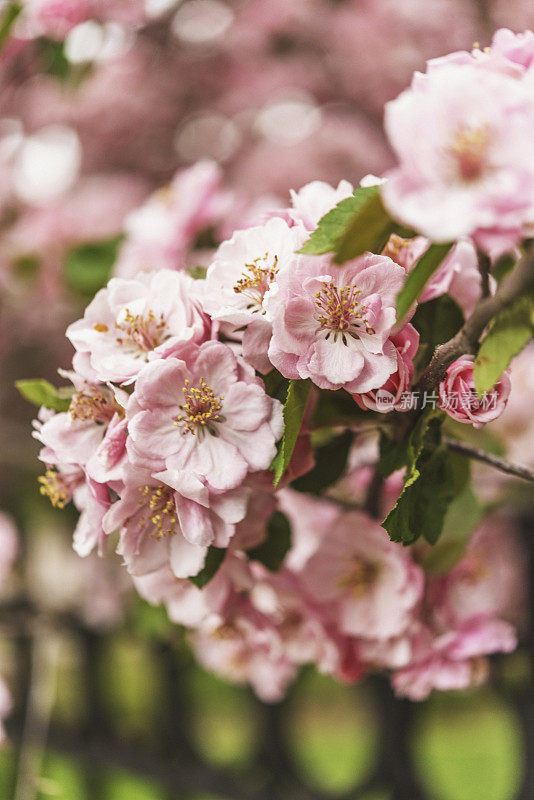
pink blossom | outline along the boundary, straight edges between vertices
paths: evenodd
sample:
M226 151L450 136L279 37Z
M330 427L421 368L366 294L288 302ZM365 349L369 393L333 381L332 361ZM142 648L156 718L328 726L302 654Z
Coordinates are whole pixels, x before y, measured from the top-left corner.
M207 342L200 346L192 345L183 351L184 360L174 358L150 363L138 377L133 398L135 412L129 423L129 431L133 446L132 454L134 458L154 460L154 453L168 469L185 470L197 476L214 492L224 492L241 484L248 473L268 468L276 452L276 442L282 432L281 404L266 395L262 383L251 370L238 361L228 346L217 342Z
M214 162L202 161L187 169L179 171L168 186L158 190L139 208L131 212L125 220L126 241L121 248L115 268L115 275L126 278L135 277L139 271L165 269L181 270L188 265L188 255L193 246L195 238L202 230L219 223L232 206L232 195L222 188L222 172Z
M239 684L250 683L261 700L268 703L281 701L285 693L288 685L296 675L297 667L281 654L274 654L270 648L268 638L255 628L240 620L238 624L230 625L223 620L212 617L209 622L191 636L190 641L196 656L201 665L230 682Z
M85 483L76 489L73 494L74 504L81 513L73 535L73 548L79 556L86 557L96 548L99 555L103 554L107 533L104 528L104 517L111 505L110 493L107 486L88 479Z
M521 78L532 66L534 62L534 33L530 30L517 34L506 28L502 28L494 33L490 48L486 51L474 51L473 56L486 66L504 71L508 74Z
M209 491L199 480L178 471L166 470L154 473L140 467L129 467L126 472L124 489L119 500L112 505L104 519L104 529L108 534L120 528L120 538L117 552L122 555L130 573L139 577L156 572L168 565L176 577L184 578L197 574L203 566L208 546L212 544L226 548L235 529L235 524L244 517L246 505L246 492L240 491L229 492L221 498L211 497Z
M455 631L448 632L432 640L426 657L396 672L392 679L393 686L397 694L408 697L413 700L425 700L433 689L443 690L462 689L478 685L486 680L488 673L486 655L497 652L509 652L515 649L517 641L514 631L508 623L497 620L478 620Z
M412 325L408 324L398 333L390 337L397 351L397 369L380 388L361 395L355 395L354 398L361 408L386 413L394 409L401 411L411 409L411 401L405 402L405 395L409 390L414 371L413 361L419 345L419 334Z
M512 249L522 236L522 226L531 213L534 188L534 158L530 144L530 133L534 119L534 106L531 95L521 83L508 76L469 65L448 64L437 70L433 70L386 107L386 130L400 163L390 174L382 190L385 203L394 216L434 241L448 241L472 234L480 247L498 254Z
M475 387L473 372L474 356L465 356L456 361L448 368L445 379L439 384L439 404L453 419L466 424L472 424L474 428L479 428L500 416L505 408L511 388L511 383L508 371L504 372L492 390L479 399Z
M68 412L53 414L37 426L34 436L45 445L40 454L41 460L48 464L72 465L83 469L89 479L102 484L109 483L115 490L120 483L126 458L126 439L127 433L124 407L118 399L120 390L113 391L106 386L91 385L73 373L64 373L75 381L76 391L73 395Z
M527 576L525 570L525 555L512 521L503 516L492 516L483 521L473 534L468 544L465 555L453 569L444 576L432 576L428 588L428 603L433 609L434 617L443 630L479 619L499 618L515 623L519 622L524 603L527 584Z
M208 271L206 281L206 291L202 300L204 308L215 319L229 323L238 328L246 326L242 342L244 358L263 373L269 371L271 366L266 356L271 333L271 326L265 307L272 286L276 284L283 274L294 270L301 257L295 253L308 236L301 226L290 227L284 219L274 217L262 225L235 232L232 238L220 246Z
M86 310L84 318L68 326L67 335L77 352L74 363L77 369L91 380L127 382L135 378L146 362L154 358L166 357L178 343L203 341L211 336L210 323L199 306L196 282L187 275L166 270L152 274L142 273L132 280L114 278L96 296Z
M165 604L171 622L193 628L200 624L210 611L205 599L204 593L188 580L177 578L168 565L159 570L140 576L131 576L139 595L154 605Z
M26 0L23 20L29 27L29 32L34 31L34 35L45 35L59 40L64 39L68 32L77 25L91 17L94 9L92 0Z
M404 270L387 257L367 254L338 268L321 257L306 258L296 264L292 271L279 276L276 291L271 292L267 302L267 313L273 322L273 335L269 349L270 362L287 378L311 378L319 387L333 390L343 387L352 393L363 393L381 387L397 367L396 349L389 337L396 319L395 300L404 280Z
M398 545L391 542L383 528L374 520L362 512L345 512L330 529L326 529L315 551L302 566L300 576L304 588L313 602L322 604L326 613L336 620L343 633L368 639L387 639L401 634L410 623L423 591L423 573L412 561L408 552Z

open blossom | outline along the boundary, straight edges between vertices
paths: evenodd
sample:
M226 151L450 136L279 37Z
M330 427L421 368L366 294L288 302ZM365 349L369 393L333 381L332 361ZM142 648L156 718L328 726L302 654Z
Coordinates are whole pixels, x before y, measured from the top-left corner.
M321 604L326 615L337 622L342 633L367 639L388 639L402 633L410 624L423 591L423 574L402 547L390 541L384 529L368 515L356 511L342 514L333 525L325 530L314 551L300 568L300 579L305 591L315 604Z
M45 446L39 457L47 463L53 464L59 462L83 468L88 477L99 483L121 481L126 454L126 431L125 408L117 399L118 395L106 386L97 386L76 378L78 390L74 394L68 411L52 415L38 427L33 435Z
M421 617L425 624L416 624L408 634L410 654L408 662L392 676L396 692L416 700L425 699L432 689L461 689L478 684L486 678L488 669L486 656L498 652L510 652L517 645L517 635L511 623L519 622L525 587L524 557L513 529L504 517L485 519L475 532L467 547L464 557L447 574L428 577Z
M456 689L464 689L482 684L488 677L487 655L498 652L511 652L517 646L517 639L512 627L507 623L500 620L491 620L480 619L469 623L434 638L428 637L424 631L421 637L424 642L415 643L415 651L420 650L422 656L396 672L391 679L396 693L414 700L425 700L433 689L444 691Z
M453 419L466 424L472 424L474 428L479 428L500 416L505 408L511 388L511 383L508 371L504 372L493 388L480 399L477 394L473 375L474 363L474 356L465 356L456 361L448 368L446 376L439 386L439 404Z
M90 380L130 382L150 359L166 357L177 344L189 341L199 343L211 337L211 323L201 309L198 300L198 288L188 275L167 270L162 270L153 274L142 273L132 280L115 278L97 294L86 310L84 318L68 326L67 335L77 351L73 364L78 371Z
M276 453L276 442L282 434L281 404L266 394L262 382L256 378L252 370L237 359L228 345L217 342L207 342L200 346L194 345L183 347L182 357L156 361L147 365L138 377L132 401L134 412L129 422L129 431L132 443L131 456L141 462L158 460L169 469L186 471L200 478L213 492L224 492L241 484L248 473L268 469Z
M402 411L411 409L411 403L406 401L405 395L409 390L414 371L413 361L419 345L419 334L409 322L400 332L390 338L397 351L397 369L380 388L354 397L359 406L364 409L368 409L385 413L394 409Z
M222 173L216 162L202 161L187 169L179 171L169 185L151 195L145 203L127 216L124 224L126 239L121 248L114 271L117 277L134 278L139 271L153 271L161 269L179 270L189 265L190 251L198 234L205 229L220 222L224 214L231 210L232 196L221 187Z
M235 525L245 514L247 493L240 490L227 493L222 497L210 497L209 491L199 480L175 470L164 470L156 474L144 468L131 466L126 472L124 489L119 500L112 505L105 517L103 525L107 533L120 529L120 537L117 552L122 555L128 569L134 575L143 576L157 571L168 565L177 578L185 578L198 573L203 566L208 546L212 544L221 547L227 546L235 530Z
M312 257L301 260L291 272L281 275L267 302L267 313L272 320L273 334L269 350L269 360L286 378L311 378L319 387L333 390L343 387L351 393L364 393L380 387L397 368L397 352L389 337L396 320L396 296L404 281L404 269L387 257L367 254L339 268L323 258Z
M203 297L203 306L214 319L232 324L236 329L245 326L242 341L243 355L246 360L262 372L268 372L271 366L266 356L271 334L271 326L265 307L267 296L282 274L293 271L301 256L295 254L308 236L301 226L290 226L283 218L273 217L263 225L236 232L231 238L220 246L207 272L206 291Z
M531 92L520 82L506 75L467 64L452 63L431 71L386 107L385 121L387 133L399 160L399 166L391 171L382 189L384 201L393 215L434 241L442 242L472 235L479 246L490 252L500 253L512 249L522 236L523 224L531 218L534 193L534 152L530 142L534 119L534 105Z

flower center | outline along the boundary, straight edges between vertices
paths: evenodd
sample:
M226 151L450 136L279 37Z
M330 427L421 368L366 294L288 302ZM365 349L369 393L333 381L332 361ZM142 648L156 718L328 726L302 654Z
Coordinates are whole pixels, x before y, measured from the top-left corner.
M356 556L352 561L350 572L340 579L338 584L340 589L344 589L349 590L351 595L355 598L361 598L375 582L379 572L379 568L377 564L370 562Z
M80 392L73 395L69 408L69 412L72 419L84 421L90 420L99 423L108 424L116 413L123 418L124 416L124 409L112 398L95 389L87 392Z
M140 520L142 524L149 523L153 526L150 536L159 540L165 538L167 534L174 535L176 531L177 516L173 490L169 487L161 485L157 487L147 485L137 488L141 495L138 502L146 507L149 513L148 518L144 517Z
M460 128L450 148L450 152L454 157L460 177L465 181L473 181L481 177L487 165L488 148L490 139L488 130L486 126L474 127L465 126Z
M123 321L115 323L115 327L120 334L115 341L122 345L133 344L138 349L144 352L153 350L160 345L168 336L166 329L166 323L163 314L160 314L158 318L151 309L146 315L134 315L126 308Z
M225 420L219 413L222 407L223 396L216 397L210 386L206 382L201 376L197 386L191 386L187 379L183 389L184 401L180 408L181 413L175 420L175 425L181 426L188 432L193 434L208 430L211 435L217 435L213 423L221 422Z
M269 254L268 252L262 257L255 258L252 263L246 264L242 276L233 287L236 294L242 294L250 301L246 308L254 313L263 311L262 307L263 299L271 284L275 279L278 272L278 257L276 254L270 264L269 259Z
M72 498L74 490L80 482L78 477L69 480L66 476L62 475L56 470L49 468L46 471L44 476L39 476L37 480L40 485L39 491L41 495L48 497L53 507L62 509L69 503Z
M357 338L362 329L371 334L376 333L368 324L364 316L365 306L360 304L358 296L362 291L352 286L347 286L341 289L332 283L324 282L321 289L315 294L315 304L319 313L317 318L321 329L327 330L326 337L327 341L332 335L334 342L340 337L344 345L348 344L348 337Z

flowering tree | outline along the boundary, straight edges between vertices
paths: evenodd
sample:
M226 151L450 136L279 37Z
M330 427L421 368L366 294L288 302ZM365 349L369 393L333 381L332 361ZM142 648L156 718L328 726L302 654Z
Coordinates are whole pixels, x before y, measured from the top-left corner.
M473 459L532 482L533 472L493 454L481 428L504 412L513 382L509 366L534 334L534 147L534 34L500 30L488 51L460 52L428 63L426 74L415 73L411 87L386 106L386 131L398 162L383 178L367 177L358 188L343 180L336 188L317 180L292 193L288 207L248 209L237 229L206 257L190 246L199 232L229 216L228 201L211 164L198 164L134 212L111 279L66 333L76 352L64 387L33 380L18 383L23 395L41 406L34 435L43 444L41 490L59 508L72 500L81 513L73 543L80 556L116 548L139 593L152 603L164 603L172 620L189 628L199 661L231 680L250 682L264 700L275 701L305 662L350 683L370 671L388 671L397 693L421 700L433 689L464 688L484 679L487 655L516 647L514 623L521 600L521 559L506 512L496 502L490 515L479 499L488 475L471 469Z

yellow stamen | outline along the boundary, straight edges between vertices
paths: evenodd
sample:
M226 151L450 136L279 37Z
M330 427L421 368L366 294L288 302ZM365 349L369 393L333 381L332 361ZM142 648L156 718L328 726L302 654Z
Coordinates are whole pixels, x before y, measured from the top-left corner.
M183 426L185 430L194 434L199 430L204 429L212 423L221 421L220 413L224 396L215 397L213 390L201 376L197 386L192 387L187 379L183 388L184 402L181 409L184 413L176 417L174 425Z

